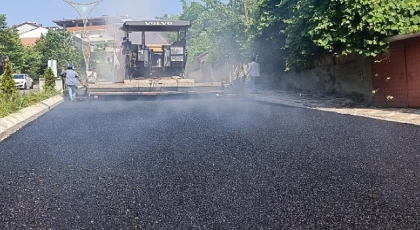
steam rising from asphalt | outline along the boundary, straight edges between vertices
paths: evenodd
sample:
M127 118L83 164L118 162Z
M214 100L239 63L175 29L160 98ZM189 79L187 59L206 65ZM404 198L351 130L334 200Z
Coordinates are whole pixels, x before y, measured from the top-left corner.
M134 20L140 20L155 19L155 17L160 16L166 13L161 10L165 5L178 6L180 7L180 2L171 0L102 0L93 10L90 17L94 17L98 16L107 15L113 17L126 17L131 18ZM117 47L122 39L124 33L118 33L117 35L118 37ZM135 33L130 36L138 38L135 40L141 40L141 33ZM86 2L91 2L94 0L79 0L77 1L82 3ZM109 31L111 36L115 36L114 31ZM109 22L109 24L113 24L113 22ZM107 59L104 56L103 59ZM110 54L108 54L108 59Z
M174 8L178 7L181 8L181 4L179 1L171 0L103 0L93 11L90 17L94 17L103 15L116 16L118 17L123 16L127 16L135 20L141 20L154 19L159 16L163 16L165 14L170 14L170 12L162 12L162 9L167 8L165 5L170 5ZM215 106L209 106L208 107L209 112L217 114L217 110ZM176 100L172 102L175 104L185 103L187 100ZM77 2L91 2L94 0L74 0ZM192 100L188 103L201 103L200 100ZM219 103L221 100L212 101L212 100L205 102L209 104L214 102ZM140 36L139 32L131 35L134 36ZM119 39L122 39L123 34L119 34ZM124 99L119 97L118 100ZM212 81L210 78L206 80ZM97 69L99 74L100 70ZM98 78L101 78L100 74Z

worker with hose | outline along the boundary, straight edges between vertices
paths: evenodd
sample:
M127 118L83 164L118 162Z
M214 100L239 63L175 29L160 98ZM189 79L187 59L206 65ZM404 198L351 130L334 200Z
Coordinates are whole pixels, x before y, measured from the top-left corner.
M77 91L76 82L76 78L84 87L85 85L76 71L74 71L74 67L73 64L69 64L67 68L64 72L59 75L64 78L65 78L65 84L68 89L69 95L71 102L74 102L76 98L76 89Z

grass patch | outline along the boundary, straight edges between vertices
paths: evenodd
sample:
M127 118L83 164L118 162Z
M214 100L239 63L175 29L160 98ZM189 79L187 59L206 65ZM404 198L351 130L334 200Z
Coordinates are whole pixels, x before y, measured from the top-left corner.
M0 98L0 118L5 117L12 113L16 112L22 109L30 106L54 96L58 95L60 93L56 91L42 91L40 92L30 92L32 93L22 95L18 94L14 94L7 97L4 97Z

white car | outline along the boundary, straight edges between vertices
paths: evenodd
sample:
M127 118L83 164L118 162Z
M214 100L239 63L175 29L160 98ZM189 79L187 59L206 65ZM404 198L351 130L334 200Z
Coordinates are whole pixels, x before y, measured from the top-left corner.
M19 89L33 89L33 79L26 74L14 74L13 77L15 82L15 86Z

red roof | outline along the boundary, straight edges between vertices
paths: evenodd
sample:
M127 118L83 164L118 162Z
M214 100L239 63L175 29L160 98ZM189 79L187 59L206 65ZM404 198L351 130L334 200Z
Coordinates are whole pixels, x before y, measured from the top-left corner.
M36 42L39 38L35 38L37 37L33 38L21 38L21 41L23 45L27 47L34 46Z

